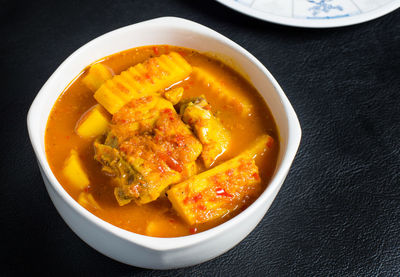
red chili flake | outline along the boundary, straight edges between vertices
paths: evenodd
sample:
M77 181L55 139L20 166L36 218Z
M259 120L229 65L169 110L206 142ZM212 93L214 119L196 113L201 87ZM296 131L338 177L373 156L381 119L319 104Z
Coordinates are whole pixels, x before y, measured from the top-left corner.
M153 85L154 83L154 82L152 78L149 73L146 73L145 76L146 79L149 80Z
M86 186L88 187L84 188L84 191L88 193L90 189L90 186Z
M193 234L197 233L198 230L197 227L191 227L189 230L190 233Z
M67 134L66 139L68 139L69 141L70 137L69 134L68 136Z
M220 196L231 197L232 197L232 195L226 192L225 189L221 188L217 188L216 190L216 194Z
M260 180L260 177L258 173L256 172L252 174L252 177L256 179L256 180Z
M158 47L153 47L153 51L155 55L159 55L159 51Z
M170 109L164 109L162 112L166 114L171 114L169 115L173 114L172 110Z
M190 203L197 203L201 198L202 200L202 194L200 193L198 193L193 196L189 198L190 197L186 197L183 201L184 204L186 205ZM205 207L201 204L199 205L203 206L205 210ZM199 209L199 206L198 207Z
M208 105L204 107L205 110L209 110L210 112L211 108L211 107L212 106Z
M168 115L168 119L171 121L175 120L174 114L172 110L170 109L166 109L162 110L163 111L161 112L167 115Z
M201 198L202 200L202 194L201 193L197 193L197 194L192 197L192 198L195 203L199 201Z
M170 224L171 223L175 223L176 221L173 219L169 219Z
M197 208L200 210L204 210L202 211L206 210L206 208L203 204L199 204L198 206L197 204Z

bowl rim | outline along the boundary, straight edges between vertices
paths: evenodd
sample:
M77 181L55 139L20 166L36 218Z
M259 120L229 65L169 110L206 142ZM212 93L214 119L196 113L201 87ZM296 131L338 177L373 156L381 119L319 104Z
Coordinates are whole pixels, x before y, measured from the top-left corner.
M76 50L66 59L61 64L54 72L39 91L30 108L27 117L27 123L29 136L38 162L54 191L67 205L91 223L104 230L111 233L119 238L152 250L157 251L173 250L186 247L203 242L229 230L231 228L243 221L260 207L263 202L273 195L275 190L279 188L290 168L300 143L301 135L300 123L294 110L280 86L270 72L266 69L262 63L246 50L228 38L209 28L198 23L185 19L177 17L160 17L130 25L108 32L90 41ZM286 150L282 157L281 165L276 170L267 187L257 199L248 207L244 211L227 221L206 231L186 236L169 238L152 237L131 232L111 224L96 216L84 208L73 199L58 181L51 170L46 157L45 149L41 149L40 131L34 126L39 125L36 113L40 111L41 104L47 93L47 88L50 82L53 82L62 71L65 65L70 62L76 56L85 49L102 42L107 37L121 32L121 33L155 24L169 25L196 33L203 34L216 40L231 48L242 55L249 60L266 76L273 86L284 108L285 114L288 121L288 137Z

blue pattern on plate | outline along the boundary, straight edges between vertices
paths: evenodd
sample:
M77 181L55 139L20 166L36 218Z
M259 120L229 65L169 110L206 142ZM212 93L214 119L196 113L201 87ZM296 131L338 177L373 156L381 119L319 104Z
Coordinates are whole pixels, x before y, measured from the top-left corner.
M318 15L318 14L322 12L327 13L331 10L334 9L341 11L343 10L342 6L338 5L333 5L326 2L330 2L333 0L309 0L307 1L315 5L309 9L314 17ZM325 17L328 18L330 17Z
M301 27L312 27L321 28L345 26L363 22L373 19L393 11L400 7L400 0L215 0L241 13L252 16L259 19L275 23L279 23L285 25ZM352 20L345 19L351 17Z

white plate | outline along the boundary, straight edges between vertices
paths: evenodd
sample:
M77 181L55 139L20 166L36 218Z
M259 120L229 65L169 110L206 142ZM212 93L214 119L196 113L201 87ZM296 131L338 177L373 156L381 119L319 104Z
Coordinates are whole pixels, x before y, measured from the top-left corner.
M215 0L237 11L262 20L285 25L301 27L322 28L335 27L351 25L371 20L384 15L400 7L400 0Z

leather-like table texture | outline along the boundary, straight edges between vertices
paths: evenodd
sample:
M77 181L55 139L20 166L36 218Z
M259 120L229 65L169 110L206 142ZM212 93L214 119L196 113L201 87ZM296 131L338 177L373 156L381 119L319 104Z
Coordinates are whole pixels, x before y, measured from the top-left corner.
M111 1L0 1L0 9L1 137L0 247L1 257L0 276L274 276L400 276L400 15L400 10L366 23L342 28L326 29L305 29L281 26L257 20L235 12L212 0L180 1L131 0ZM248 50L268 68L282 87L298 115L303 134L300 147L289 174L271 208L252 233L234 248L213 260L192 267L163 271L158 271L132 267L113 260L95 251L74 234L58 214L45 189L28 135L26 124L27 112L37 93L56 68L73 52L88 41L117 28L161 16L177 16L198 22L223 34Z

